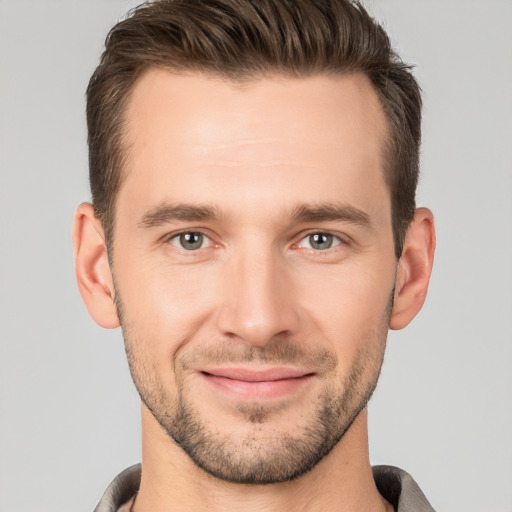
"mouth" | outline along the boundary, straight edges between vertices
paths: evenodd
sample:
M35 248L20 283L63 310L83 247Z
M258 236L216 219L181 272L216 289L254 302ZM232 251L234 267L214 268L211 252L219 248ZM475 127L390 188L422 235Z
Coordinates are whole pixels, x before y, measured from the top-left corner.
M243 401L258 401L282 398L297 392L313 378L315 374L298 368L279 367L264 369L232 368L217 368L200 371L202 377L216 390L229 395Z

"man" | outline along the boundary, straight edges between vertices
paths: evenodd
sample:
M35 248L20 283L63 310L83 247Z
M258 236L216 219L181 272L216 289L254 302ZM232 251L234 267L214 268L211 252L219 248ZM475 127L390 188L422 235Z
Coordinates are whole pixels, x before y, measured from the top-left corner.
M359 4L344 0L161 0L140 7L110 31L102 58L87 91L92 204L81 204L76 213L74 235L77 276L81 293L94 321L106 328L122 327L130 370L142 402L143 463L120 474L105 494L96 511L285 511L428 511L433 510L411 476L398 468L369 466L366 405L377 383L389 328L402 329L419 313L425 298L436 244L431 211L415 208L420 132L421 101L418 86L407 68L392 51L385 33Z

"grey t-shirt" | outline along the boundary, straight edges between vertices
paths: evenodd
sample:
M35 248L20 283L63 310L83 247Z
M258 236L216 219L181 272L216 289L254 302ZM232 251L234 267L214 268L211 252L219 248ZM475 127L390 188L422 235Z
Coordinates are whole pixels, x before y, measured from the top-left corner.
M392 504L396 512L435 512L416 482L407 472L392 466L381 465L372 467L375 482L380 493L388 502ZM94 512L122 512L122 506L125 511L129 510L129 505L139 488L141 471L141 465L137 464L125 470L117 476L107 489Z

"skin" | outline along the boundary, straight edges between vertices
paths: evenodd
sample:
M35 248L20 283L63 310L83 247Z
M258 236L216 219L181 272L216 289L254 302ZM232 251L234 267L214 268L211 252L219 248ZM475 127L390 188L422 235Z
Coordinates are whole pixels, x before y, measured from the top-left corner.
M133 510L252 510L279 511L390 510L373 483L368 455L366 402L378 379L388 328L404 328L421 308L427 290L435 244L432 213L419 208L406 237L402 259L396 262L391 224L390 194L384 180L382 148L387 135L386 119L371 84L363 75L317 76L308 78L270 77L239 85L199 74L178 75L151 69L136 84L126 112L126 133L130 148L125 177L117 199L111 269L102 230L89 203L79 206L75 220L74 241L78 283L91 316L108 329L122 324L132 376L142 398L143 456L142 482ZM281 482L264 484L264 470L252 484L232 482L222 457L239 465L237 475L260 462L290 460L291 452L282 452L288 438L304 445L309 427L319 425L320 404L330 403L333 422L328 431L338 431L324 457L300 477L289 480L281 463ZM210 441L201 461L205 471L174 440L181 402ZM198 249L186 250L182 233L200 233ZM332 245L314 246L313 234L325 236ZM285 378L273 380L272 371Z

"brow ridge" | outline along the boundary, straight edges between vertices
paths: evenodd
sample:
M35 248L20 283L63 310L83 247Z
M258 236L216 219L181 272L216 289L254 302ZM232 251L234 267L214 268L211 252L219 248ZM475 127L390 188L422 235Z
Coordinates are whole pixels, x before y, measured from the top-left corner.
M291 217L297 222L313 222L336 221L345 221L361 225L370 225L370 217L366 212L350 205L341 205L329 203L320 205L300 205L295 208Z
M138 222L139 227L147 228L156 227L174 221L208 221L218 218L218 211L215 207L207 205L180 204L172 204L164 202L145 213ZM357 208L350 205L341 205L330 203L317 205L302 204L295 207L292 212L292 221L296 223L300 223L334 221L344 221L362 225L370 225L370 218L367 213Z
M145 213L138 222L139 227L143 227L147 228L160 226L175 220L186 221L204 221L213 219L217 217L217 211L214 207L206 205L176 204L162 203Z

